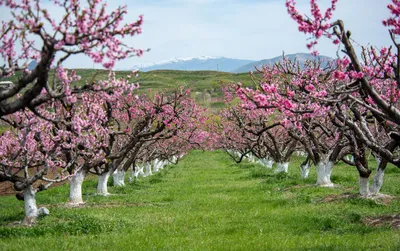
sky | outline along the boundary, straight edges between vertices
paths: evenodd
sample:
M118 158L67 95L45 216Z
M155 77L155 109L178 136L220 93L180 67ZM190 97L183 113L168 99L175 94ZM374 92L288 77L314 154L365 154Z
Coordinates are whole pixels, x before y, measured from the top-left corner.
M308 52L306 47L307 35L298 32L296 23L288 16L285 6L285 0L112 0L108 0L109 7L114 8L120 5L128 5L128 14L126 21L135 21L140 14L144 15L143 33L125 41L136 48L151 49L139 58L135 57L124 60L116 64L115 69L130 69L135 65L143 65L168 60L174 58L183 58L201 56L223 57L256 60L266 59L282 55L283 50L286 54ZM342 19L345 23L346 29L351 30L353 39L360 45L373 45L378 47L392 45L387 30L382 24L382 20L388 16L387 4L390 0L339 0L333 19ZM65 63L65 67L72 68L100 68L100 65L94 65L89 58L82 56L73 56ZM316 48L322 55L335 57L337 49L329 40L323 39ZM297 0L298 8L304 13L309 13L309 0ZM0 20L5 20L10 17L7 9L0 7ZM318 0L323 10L329 5L330 0ZM58 14L51 4L46 7L51 13Z

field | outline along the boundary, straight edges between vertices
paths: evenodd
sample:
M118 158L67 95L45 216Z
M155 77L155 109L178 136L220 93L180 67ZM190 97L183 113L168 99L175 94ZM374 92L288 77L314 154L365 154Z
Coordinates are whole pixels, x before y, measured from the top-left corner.
M131 82L135 83L139 83L140 87L136 92L139 93L145 93L151 96L158 91L165 91L169 92L179 87L186 87L190 89L192 93L192 97L199 104L212 109L218 109L224 106L220 99L222 96L221 86L225 84L241 82L244 86L249 86L253 85L248 73L243 73L235 74L226 72L208 71L188 71L166 70L155 70L157 71L144 72L140 72L136 78L131 77ZM81 69L76 69L77 73L82 79L76 83L79 85L83 85L87 81L94 79L98 80L107 79L109 72L105 70ZM126 78L127 75L132 74L132 72L126 71L116 71L116 78ZM9 80L15 80L19 76L17 75ZM54 73L50 73L51 79Z
M337 186L333 188L318 188L313 185L316 179L314 168L306 181L300 178L298 167L301 159L293 159L289 169L289 174L275 174L270 170L255 164L248 163L236 164L222 151L208 152L194 151L187 155L175 166L170 166L155 175L142 179L123 188L109 188L113 196L105 197L95 196L96 180L90 177L84 184L84 197L86 204L79 208L69 208L65 206L68 196L68 185L59 187L37 194L38 204L47 206L51 211L51 215L40 220L38 224L31 228L14 226L13 222L21 220L24 214L23 203L12 197L0 197L0 250L218 250L400 250L400 232L385 224L376 227L371 221L377 217L397 214L400 210L400 188L398 184L400 170L392 166L387 168L382 193L394 196L394 198L380 201L357 198L357 172L354 168L341 164L334 168L332 180Z

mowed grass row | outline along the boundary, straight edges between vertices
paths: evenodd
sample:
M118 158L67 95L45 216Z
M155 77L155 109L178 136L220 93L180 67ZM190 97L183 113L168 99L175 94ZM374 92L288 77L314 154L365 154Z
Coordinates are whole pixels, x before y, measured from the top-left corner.
M336 188L318 188L312 185L316 179L314 168L307 180L301 180L298 167L300 160L295 159L289 169L289 175L277 174L258 165L249 163L236 164L222 151L209 152L193 151L182 159L177 166L171 166L157 174L134 183L129 183L123 188L109 188L114 195L107 197L95 196L96 179L90 179L84 183L84 198L87 202L85 206L78 208L70 208L64 207L68 197L68 185L58 187L38 194L37 198L40 205L46 205L51 211L51 215L40 220L38 224L31 228L9 226L13 222L23 218L23 203L12 197L0 197L0 250L400 250L400 231L392 229L388 226L376 227L367 226L363 221L365 217L398 214L400 210L400 203L396 198L388 204L352 197L344 199L326 200L337 195L357 193L357 173L353 167L340 165L334 169L332 180L337 184ZM399 182L400 170L391 166L387 170L382 193L398 196L400 192Z

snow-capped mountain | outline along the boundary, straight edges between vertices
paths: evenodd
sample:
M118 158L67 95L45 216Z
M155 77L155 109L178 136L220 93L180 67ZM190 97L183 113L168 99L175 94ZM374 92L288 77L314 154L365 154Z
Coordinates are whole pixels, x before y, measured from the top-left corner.
M29 63L28 68L28 69L32 71L37 65L37 61L35 60L33 60Z
M132 69L138 69L144 72L154 70L185 70L189 71L208 70L220 71L229 72L234 70L243 65L253 62L253 60L232 59L232 58L219 57L199 56L201 57L181 58L173 58L173 59L152 64L135 65Z
M275 63L282 61L283 57L281 56L269 59L260 60L260 61L249 60L220 57L200 56L201 57L181 58L177 58L152 64L135 65L132 69L138 69L143 72L155 70L178 70L195 71L208 70L229 72L236 73L245 73L250 71L254 71L255 67L260 67L264 65L269 65L271 66ZM298 53L294 54L289 54L284 56L290 60L295 60L300 62L301 67L306 60L311 60L320 59L324 60L325 63L332 59L330 57L320 56L315 57L307 53Z
M266 65L272 66L275 63L282 62L283 58L282 56L281 56L270 59L266 59L258 61L254 61L247 64L241 66L233 70L232 72L237 73L242 73L251 71L255 71L255 67L261 68L259 67ZM319 60L319 59L323 60L323 68L329 60L332 60L332 58L326 56L322 56L322 55L316 57L311 55L312 54L304 53L297 53L295 54L291 54L285 55L285 58L291 60L295 60L300 63L301 66L303 66L306 60Z

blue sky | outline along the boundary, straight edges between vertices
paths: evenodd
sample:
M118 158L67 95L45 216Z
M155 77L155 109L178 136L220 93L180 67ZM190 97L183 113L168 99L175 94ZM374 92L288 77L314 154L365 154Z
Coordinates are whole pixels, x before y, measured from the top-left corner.
M298 32L296 24L287 14L284 0L113 0L109 0L109 8L127 4L129 13L128 21L134 21L139 14L144 14L143 34L125 41L138 48L152 49L140 58L131 58L118 63L115 69L130 69L134 65L153 63L170 59L175 57L220 56L235 58L258 60L280 56L284 50L286 54L308 51L305 47L307 36ZM352 31L352 37L361 45L375 45L379 47L391 44L387 30L380 22L388 15L387 5L390 0L339 0L338 8L333 17L344 20L346 27ZM93 65L89 59L82 56L76 56L66 62L66 67L92 68ZM324 40L317 47L322 55L335 56L336 48L331 42ZM309 8L309 0L297 0L299 9L307 12ZM7 10L0 8L1 19L7 18ZM320 0L321 5L326 7L330 0Z

